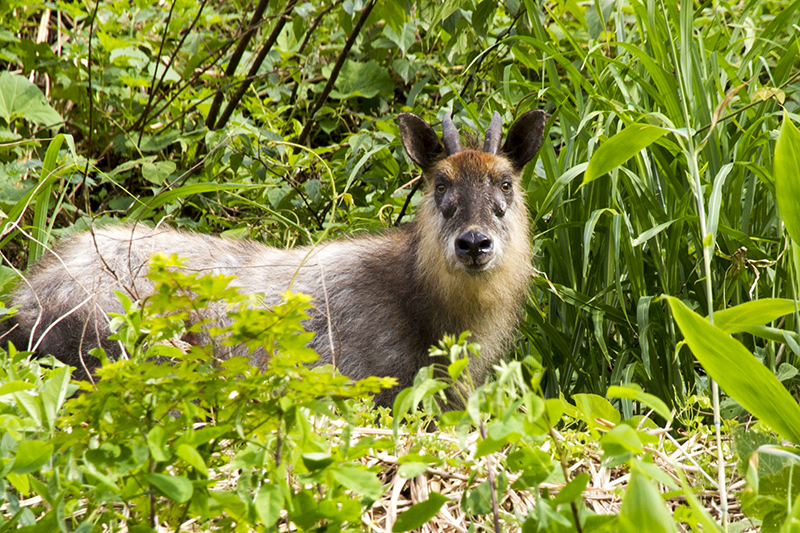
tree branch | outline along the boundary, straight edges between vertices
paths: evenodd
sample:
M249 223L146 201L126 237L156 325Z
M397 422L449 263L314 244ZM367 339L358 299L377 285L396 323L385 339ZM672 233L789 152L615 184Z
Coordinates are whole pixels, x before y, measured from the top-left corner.
M363 10L358 20L346 42L342 50L323 90L317 100L300 135L298 140L300 144L308 144L310 133L312 128L315 123L315 115L322 107L325 103L333 87L345 60L363 26L370 14L376 3L376 0L370 0Z
M231 57L225 72L225 77L229 78L234 75L249 42L263 18L263 15L269 3L269 0L260 0L252 16L247 29L242 36L238 44ZM214 129L214 125L224 97L222 85L220 86L216 93L206 120L206 126L210 129Z
M279 17L273 30L252 64L247 76L240 85L234 95L230 100L216 124L212 129L218 130L226 125L230 117L257 75L260 68L267 55L276 41L285 25L288 20L288 16L294 8L297 0L289 0L284 11Z

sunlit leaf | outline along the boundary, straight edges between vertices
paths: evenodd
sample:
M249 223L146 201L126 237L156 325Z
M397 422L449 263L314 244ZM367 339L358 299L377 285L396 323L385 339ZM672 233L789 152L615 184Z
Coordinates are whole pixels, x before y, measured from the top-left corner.
M668 299L673 314L687 343L708 374L717 381L722 389L752 414L768 425L783 437L795 443L800 443L800 407L776 377L762 364L740 343L689 309L678 298L670 297Z
M419 528L435 516L441 508L450 499L437 492L431 492L427 500L413 505L401 514L399 515L392 528L393 533L399 533L413 530Z
M747 302L714 313L714 325L726 333L732 334L741 332L752 326L760 326L766 324L795 311L795 301L787 299L767 298Z
M44 95L38 87L29 81L26 77L3 72L0 76L0 118L9 123L14 120L20 118L37 124L52 125L63 122L62 118L47 102Z
M774 163L775 197L788 233L796 243L800 243L800 190L800 132L793 124L787 113L784 113L783 121L775 150Z
M176 476L153 473L146 476L149 483L165 496L170 499L178 503L183 503L187 501L191 498L193 491L193 486L190 480L182 476Z
M32 472L38 469L49 461L53 453L54 448L52 443L35 440L29 440L21 443L18 447L13 465L12 472L20 475Z
M584 185L615 169L624 163L668 132L667 129L647 124L632 124L610 138L600 145L592 156L586 171L583 182Z
M643 474L634 469L631 474L630 482L624 496L618 522L619 530L624 533L667 533L678 532L675 523L660 494L652 482Z

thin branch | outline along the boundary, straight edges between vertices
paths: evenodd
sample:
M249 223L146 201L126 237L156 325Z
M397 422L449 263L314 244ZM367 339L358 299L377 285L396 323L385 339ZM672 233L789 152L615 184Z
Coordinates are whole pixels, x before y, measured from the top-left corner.
M92 151L92 134L94 125L93 116L94 107L93 102L92 69L92 36L97 13L99 6L100 0L97 1L91 17L90 23L88 45L87 70L88 80L87 87L89 108L88 113L87 150L86 165L83 173L82 182L82 191L84 199L86 213L89 214L91 206L87 183Z
M302 55L313 33L316 29L325 15L327 14L342 2L344 0L336 0L320 12L309 27L309 28L304 37L304 39L297 51L296 55Z
M394 224L395 226L399 226L402 219L405 214L407 209L410 204L412 198L417 191L420 187L423 181L419 176L417 180L412 189L408 194L400 213Z
M242 36L238 44L231 57L225 72L225 77L230 78L234 76L243 55L249 43L261 21L264 13L269 3L269 0L260 0L252 16L247 29ZM206 126L212 130L224 97L222 85L217 90L206 120Z
M297 0L289 0L284 11L279 17L273 30L264 45L259 52L251 67L245 80L241 83L233 97L231 98L222 114L213 129L217 130L223 128L227 123L235 108L236 108L251 84L253 79L255 79L264 60L279 36L296 4Z
M307 144L310 134L312 128L315 123L315 116L325 103L329 95L332 90L340 71L349 52L376 3L376 0L371 0L362 11L360 16L345 44L332 70L327 82L314 107L308 116L308 119L300 135L298 140L300 144Z
M176 90L171 98L155 112L154 111L153 116L158 116L174 102L186 89L190 87L204 74L210 69L216 65L215 55L220 56L224 54L235 41L236 40L230 40L218 49L214 54L208 57L214 60L198 72L196 72ZM202 100L204 101L209 97L207 97ZM159 132L164 130L162 128Z
M502 40L508 35L525 12L525 9L521 7L515 17L506 29L499 34L497 36L494 44L489 47L489 50L497 56L497 51L502 43ZM479 58L474 70L468 74L468 78L464 83L460 95L462 99L465 98L466 92L469 86L475 77L480 71L485 63L486 64L485 60L489 55L489 51ZM497 64L495 61L487 63L491 65Z
M182 36L172 53L161 76L155 86L151 88L151 93L147 104L138 122L133 128L134 131L140 127L143 131L146 124L149 112L153 103L154 97L163 86L164 80L170 66L172 66L186 39L191 33L198 22L204 8L208 0L202 0L201 4L195 17L188 28L182 32ZM139 143L141 142L141 132L140 134ZM158 67L155 68L157 73Z
M141 125L137 142L137 146L141 145L147 115L153 99L156 85L156 78L158 74L158 67L160 60L169 31L169 27L177 0L172 1L164 29L158 52L154 61L154 68L148 100L142 116ZM165 73L169 67L165 66Z
M487 475L490 488L492 508L494 529L495 533L501 533L501 529L499 517L499 510L494 468L491 458L491 454L486 456L487 464ZM479 428L482 439L487 440L487 433L485 425L482 420Z
M329 13L334 8L340 4L343 0L336 0L326 8L321 11L313 21L305 35L303 40L295 56L301 56L309 42L311 37L321 22L325 15ZM296 102L298 92L302 83L302 79L294 84L289 100L291 111L287 122L291 121L297 109ZM299 75L302 76L302 69L300 69Z

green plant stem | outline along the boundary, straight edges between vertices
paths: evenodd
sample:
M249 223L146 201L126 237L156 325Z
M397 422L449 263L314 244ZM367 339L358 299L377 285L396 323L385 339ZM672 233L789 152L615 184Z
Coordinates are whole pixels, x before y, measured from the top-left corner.
M496 533L500 533L501 531L499 517L499 511L494 466L490 455L487 455L487 475L489 483L492 503L492 507L494 527ZM485 423L481 422L480 427L480 431L481 437L485 440L487 437Z
M713 240L706 244L707 235L705 201L697 161L697 151L692 135L688 135L684 152L689 170L691 185L697 201L700 235L698 244L702 250L708 317L709 323L714 324L713 307L713 285L711 263ZM718 488L720 496L720 511L723 528L727 533L728 527L728 508L724 460L721 442L721 421L719 403L719 387L714 380L709 378L711 385L712 403L717 450L718 470ZM671 52L676 75L681 89L681 107L687 132L689 131L691 120L687 102L689 91L685 77L680 66L689 67L679 60L674 39L670 39ZM661 10L668 28L669 20L663 0L661 0ZM690 47L692 42L681 32L683 39L681 46ZM693 5L684 1L681 5L682 9L693 9Z
M549 417L545 414L544 418L548 425L550 434L559 457L560 463L564 477L565 483L569 483L569 471L563 449L560 444L558 437L554 429L550 423ZM577 506L574 501L570 503L577 533L583 533Z

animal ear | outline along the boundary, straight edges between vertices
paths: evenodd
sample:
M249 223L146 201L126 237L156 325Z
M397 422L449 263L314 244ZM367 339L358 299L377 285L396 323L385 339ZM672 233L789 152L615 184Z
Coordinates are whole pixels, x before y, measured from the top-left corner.
M400 131L400 135L404 148L411 159L424 171L430 169L444 151L438 137L432 128L421 118L411 113L400 113L398 117L398 123Z
M538 152L543 141L544 129L548 114L540 110L529 110L519 117L510 129L504 145L502 151L510 160L515 171L519 172Z

